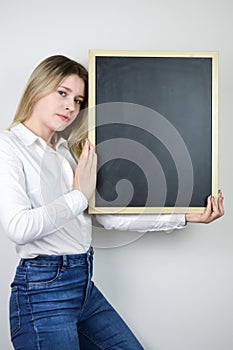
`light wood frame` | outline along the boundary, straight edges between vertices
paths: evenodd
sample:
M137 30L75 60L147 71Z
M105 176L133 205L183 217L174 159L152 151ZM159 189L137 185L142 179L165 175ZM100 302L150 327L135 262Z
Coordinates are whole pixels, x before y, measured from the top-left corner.
M217 198L218 188L218 52L182 51L147 51L103 50L89 50L89 116L88 120L89 124L88 128L89 132L89 140L96 146L95 121L96 91L96 57L159 57L180 58L178 57L187 58L211 58L212 62L212 132L212 182L211 186L212 190L211 194ZM108 214L112 213L123 214L139 214L144 213L148 214L155 213L163 214L168 213L202 213L205 207L146 207L100 207L96 206L95 195L94 195L89 204L89 214Z

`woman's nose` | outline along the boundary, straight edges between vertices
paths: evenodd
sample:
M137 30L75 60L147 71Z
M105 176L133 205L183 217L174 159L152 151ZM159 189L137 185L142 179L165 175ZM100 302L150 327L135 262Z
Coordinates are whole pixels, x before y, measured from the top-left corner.
M74 101L72 101L74 102L70 101L66 104L65 109L68 111L74 111L75 107L75 105Z

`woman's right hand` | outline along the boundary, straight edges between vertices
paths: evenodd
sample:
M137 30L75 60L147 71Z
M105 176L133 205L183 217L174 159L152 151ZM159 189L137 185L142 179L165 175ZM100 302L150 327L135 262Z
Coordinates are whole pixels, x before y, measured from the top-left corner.
M219 189L218 194L217 204L214 198L210 195L208 198L207 202L207 206L204 212L200 214L187 214L185 215L186 219L187 222L206 223L210 223L215 220L223 216L224 215L223 198L222 193Z
M78 165L75 172L74 179L73 188L82 192L86 197L88 201L89 201L93 194L95 190L96 186L96 180L97 160L97 156L95 152L94 147L87 139L83 149L78 162Z

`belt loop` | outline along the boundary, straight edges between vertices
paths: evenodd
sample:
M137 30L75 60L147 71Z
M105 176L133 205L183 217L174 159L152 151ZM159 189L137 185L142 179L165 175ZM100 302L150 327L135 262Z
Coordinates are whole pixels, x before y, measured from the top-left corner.
M94 251L92 246L91 245L87 252L87 256L92 256L94 253Z
M24 267L25 259L21 258L20 261L20 267Z
M63 255L62 258L62 270L61 268L62 271L65 270L66 266L67 268L68 263L68 259L67 255Z

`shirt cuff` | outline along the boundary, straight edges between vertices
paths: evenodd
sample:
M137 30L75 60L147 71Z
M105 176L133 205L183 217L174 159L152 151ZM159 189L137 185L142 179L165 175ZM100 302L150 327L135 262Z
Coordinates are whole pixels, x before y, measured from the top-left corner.
M76 190L72 190L72 191L66 194L65 195L65 199L73 214L73 215L77 216L78 215L85 210L88 206L88 201L85 195L80 191Z

